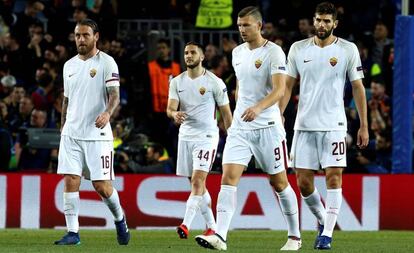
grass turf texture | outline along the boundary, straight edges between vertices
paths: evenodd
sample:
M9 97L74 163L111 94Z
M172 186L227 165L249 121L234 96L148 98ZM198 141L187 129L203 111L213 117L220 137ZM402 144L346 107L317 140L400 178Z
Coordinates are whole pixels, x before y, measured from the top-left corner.
M80 234L81 238L81 246L56 246L52 244L66 233L62 230L43 229L39 230L0 229L0 252L113 252L167 252L171 253L176 252L203 252L207 253L215 251L202 248L196 244L194 237L202 231L191 231L189 239L179 239L174 230L131 230L131 240L129 246L119 246L116 241L116 232L112 230L82 230ZM334 252L414 252L414 232L409 231L351 232L335 231L333 245ZM230 231L228 238L228 252L274 252L279 250L286 241L286 232L282 231L254 230L245 230L241 231ZM302 240L303 244L301 252L316 252L312 249L316 232L302 232Z

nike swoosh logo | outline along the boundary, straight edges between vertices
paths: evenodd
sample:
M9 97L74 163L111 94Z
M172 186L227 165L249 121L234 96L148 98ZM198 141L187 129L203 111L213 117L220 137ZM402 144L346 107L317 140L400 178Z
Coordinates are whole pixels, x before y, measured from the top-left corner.
M313 61L311 60L305 60L302 62L307 63Z
M104 172L103 174L105 175L109 173L110 172Z
M74 74L69 74L68 77L71 77L77 73L72 73Z
M280 167L282 165L280 164L274 167L276 169Z
M336 161L340 161L344 158L336 158Z
M235 66L237 66L241 64L242 63L236 63Z
M179 90L178 92L180 93L186 90Z

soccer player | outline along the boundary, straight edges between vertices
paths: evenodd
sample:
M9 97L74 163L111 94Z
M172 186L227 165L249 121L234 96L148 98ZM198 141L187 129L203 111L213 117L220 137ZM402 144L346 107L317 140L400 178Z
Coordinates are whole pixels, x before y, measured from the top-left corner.
M362 85L363 72L357 47L352 43L333 35L333 30L338 26L337 14L334 4L327 2L322 2L316 8L314 19L314 24L316 35L310 38L296 42L291 46L288 56L288 71L287 90L280 106L283 111L290 98L293 86L300 76L300 95L297 115L295 125L295 132L291 152L292 165L296 170L297 180L302 197L319 222L319 231L314 247L318 249L330 249L333 232L342 201L342 172L346 164L346 142L347 120L345 114L343 98L344 87L347 75L352 84L353 94L355 99L360 121L360 127L357 138L357 145L361 148L367 147L368 141L367 110L364 86ZM324 208L318 191L314 185L314 175L320 166L326 173L327 197Z
M112 185L111 180L114 180L113 165L113 137L109 120L112 114L119 103L119 80L118 67L112 57L97 49L96 44L99 37L98 25L92 20L86 19L77 24L75 28L75 40L78 54L66 62L63 69L64 87L64 98L62 107L61 126L61 138L58 161L58 174L64 174L64 191L63 195L64 211L68 233L61 239L54 243L58 245L73 245L80 244L78 215L80 206L79 189L82 175L87 179L91 180L95 189L114 216L118 243L122 245L128 244L130 236L117 191Z
M223 81L211 72L202 67L202 62L204 58L203 48L198 44L190 41L185 47L184 52L184 58L187 70L171 80L169 91L169 96L167 110L167 114L176 124L180 125L179 134L177 165L177 175L182 176L189 177L191 184L191 193L187 201L184 219L182 223L176 230L180 238L184 239L188 238L190 226L198 210L200 210L206 222L208 228L203 234L215 234L216 226L211 206L211 198L205 184L209 172L215 159L219 138L219 134L216 117L216 103L220 111L226 130L231 125L232 117L227 93L227 89Z
M237 23L242 39L246 42L233 49L232 56L232 63L235 70L238 84L236 96L237 101L232 124L229 130L223 156L223 172L220 191L217 206L217 230L215 235L198 235L195 240L203 247L223 250L227 249L226 239L232 217L237 205L236 200L238 183L252 156L256 158L256 163L269 175L269 179L277 194L282 211L288 226L288 240L281 250L298 250L301 246L298 212L298 205L296 195L289 183L286 176L287 158L285 134L279 109L277 103L283 96L285 90L286 58L281 48L275 44L261 37L262 15L256 7L246 7L239 12Z

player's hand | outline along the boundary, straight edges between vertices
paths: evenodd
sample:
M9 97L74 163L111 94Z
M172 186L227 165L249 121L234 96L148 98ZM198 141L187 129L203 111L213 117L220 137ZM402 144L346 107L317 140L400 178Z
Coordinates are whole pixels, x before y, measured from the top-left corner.
M254 106L245 110L241 117L245 122L250 122L257 118L261 111L258 107Z
M367 147L369 140L368 128L366 127L360 127L357 134L357 146L361 149L363 149Z
M186 113L185 113L181 111L178 111L173 113L174 122L179 125L183 123L185 120L187 116Z
M109 121L110 117L110 115L109 113L105 111L106 112L104 112L99 115L98 116L95 121L95 126L98 128L103 129Z

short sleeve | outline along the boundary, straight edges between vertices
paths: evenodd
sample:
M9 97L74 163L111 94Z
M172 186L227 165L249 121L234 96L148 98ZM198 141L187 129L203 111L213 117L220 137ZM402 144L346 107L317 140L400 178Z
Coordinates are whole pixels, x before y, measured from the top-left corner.
M275 46L270 52L269 51L270 55L271 75L276 74L286 74L286 58L285 54L282 49L278 46Z
M357 80L364 78L363 70L359 53L358 49L355 44L352 43L352 45L348 50L349 59L347 71L348 77L351 82Z
M118 86L120 85L119 82L120 78L117 64L113 58L111 58L106 62L105 67L105 86L108 87L114 86Z
M177 81L176 79L178 78L174 78L170 81L169 88L169 92L168 99L173 99L179 101L179 98L177 90Z
M227 88L225 84L221 79L217 78L218 79L214 80L215 84L214 95L215 100L218 106L223 106L227 104L229 104L229 100L227 92Z
M290 48L288 55L287 66L287 74L292 77L297 78L298 76L298 72L295 57L296 59L296 47L294 43Z

